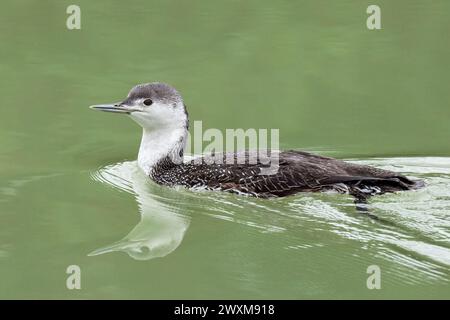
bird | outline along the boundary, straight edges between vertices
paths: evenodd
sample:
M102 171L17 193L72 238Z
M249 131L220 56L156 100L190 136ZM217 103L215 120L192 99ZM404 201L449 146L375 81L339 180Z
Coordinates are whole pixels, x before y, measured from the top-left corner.
M332 191L353 196L356 203L366 203L367 199L375 195L418 189L424 186L423 180L414 180L395 172L302 151L297 150L273 151L278 157L277 171L267 172L267 163L256 157L256 161L246 161L256 154L254 150L247 150L230 153L226 152L208 155L184 162L184 155L188 134L189 122L187 109L181 95L174 87L162 82L152 82L137 85L132 88L125 99L117 103L89 106L94 110L125 115L129 117L142 127L143 131L137 159L138 165L148 177L158 184L171 187L182 186L191 189L217 190L262 198L281 197L289 196L301 192L328 192ZM248 159L242 163L235 160L243 158Z

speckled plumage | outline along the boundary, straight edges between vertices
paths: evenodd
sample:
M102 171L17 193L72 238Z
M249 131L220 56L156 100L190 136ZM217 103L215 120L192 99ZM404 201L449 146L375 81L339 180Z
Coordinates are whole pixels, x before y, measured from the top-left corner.
M421 186L421 182L413 181L394 172L383 170L368 166L354 164L331 158L298 151L285 151L279 153L279 167L277 173L270 175L259 174L264 166L260 161L254 164L226 164L224 160L222 164L208 164L208 160L198 163L193 161L178 165L174 164L167 158L161 160L153 169L149 176L157 183L171 186L180 185L190 188L200 188L225 191L261 197L283 197L299 192L305 192L336 191L340 193L348 193L359 199L364 199L371 195L413 189ZM247 151L244 156L249 156Z

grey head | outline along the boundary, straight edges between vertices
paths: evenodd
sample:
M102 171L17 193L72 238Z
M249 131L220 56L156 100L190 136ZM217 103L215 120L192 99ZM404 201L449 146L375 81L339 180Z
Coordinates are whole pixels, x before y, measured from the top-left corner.
M188 120L186 109L181 96L175 88L167 84L158 82L139 84L132 88L125 99L117 103L98 105L94 105L90 107L95 110L129 115L135 121L141 125L145 129L149 129L163 127L178 127L182 125L187 128Z
M182 102L181 96L176 89L166 83L154 82L152 83L140 84L135 86L130 90L126 99L121 103L127 105L133 105L137 102L142 101L146 106L150 105L154 102L159 102L169 106L175 107L178 103Z

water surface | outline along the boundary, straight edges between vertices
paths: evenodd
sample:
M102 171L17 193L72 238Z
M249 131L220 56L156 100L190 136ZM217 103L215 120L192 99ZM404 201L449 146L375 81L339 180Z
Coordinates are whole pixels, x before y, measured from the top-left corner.
M132 5L101 1L78 1L82 11L82 30L68 31L65 26L67 2L6 0L0 16L0 58L2 106L0 110L0 298L408 298L450 298L450 162L449 55L450 3L446 1L377 1L382 9L382 31L368 31L365 25L367 1L237 1L217 2L137 1ZM91 112L88 105L121 100L134 84L156 80L169 82L182 92L192 121L202 119L204 128L279 128L281 149L302 149L396 171L425 180L425 189L373 198L369 206L378 221L356 211L351 197L334 194L301 194L282 199L258 199L221 193L169 189L150 182L137 168L135 160L141 132L137 125L125 117ZM65 269L74 263L82 269L82 290L67 290ZM366 270L372 264L382 268L382 289L368 291Z

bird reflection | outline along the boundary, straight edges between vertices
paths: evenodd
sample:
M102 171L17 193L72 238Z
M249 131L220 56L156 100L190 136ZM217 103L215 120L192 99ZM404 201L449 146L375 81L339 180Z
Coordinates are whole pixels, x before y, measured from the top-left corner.
M140 222L122 239L116 242L91 252L88 256L94 256L111 252L118 251L124 252L134 259L139 260L147 260L160 257L164 257L174 251L181 243L186 231L189 226L190 218L179 211L180 205L178 205L182 199L182 195L175 190L164 188L149 181L145 175L138 167L135 161L130 162L125 162L102 168L92 175L93 179L110 185L121 190L128 192L134 195L137 202L141 218Z

